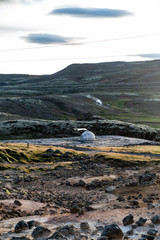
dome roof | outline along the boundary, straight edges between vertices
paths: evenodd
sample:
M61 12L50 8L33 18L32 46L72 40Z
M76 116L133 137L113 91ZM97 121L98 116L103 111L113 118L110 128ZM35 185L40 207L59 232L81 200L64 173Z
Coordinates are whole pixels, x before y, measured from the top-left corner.
M86 131L82 133L80 137L81 141L94 141L95 140L95 136L94 133L93 133L90 131L86 130Z

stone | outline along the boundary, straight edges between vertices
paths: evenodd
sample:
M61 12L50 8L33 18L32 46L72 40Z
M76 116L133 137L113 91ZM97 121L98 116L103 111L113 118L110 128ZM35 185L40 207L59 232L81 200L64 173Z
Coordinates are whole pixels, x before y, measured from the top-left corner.
M12 237L11 240L31 240L27 237Z
M101 232L105 229L104 228L102 225L98 225L100 226L96 226L96 229Z
M150 228L154 228L156 226L152 223L150 223L149 226Z
M98 237L97 240L108 240L108 237L104 236L100 236L102 237Z
M156 236L158 232L158 230L153 229L149 229L147 233L148 234L152 236Z
M56 231L53 235L48 238L49 239L57 239L62 240L60 239L66 240L68 239L64 237L63 234L59 233L61 232Z
M64 236L68 237L69 236L69 232L68 229L63 228L58 231Z
M54 154L54 150L50 149L47 149L43 155L43 157L49 158L53 156Z
M125 198L121 195L119 195L117 199L119 202L125 201Z
M131 207L136 208L140 207L139 206L139 202L136 200L131 200L129 201L128 201L131 206Z
M148 185L153 184L156 179L157 178L155 173L152 173L148 171L145 172L145 173L139 176L139 183L144 185Z
M136 229L138 225L137 224L133 224L130 226L134 229Z
M34 239L43 238L45 238L49 236L51 232L49 229L44 227L39 226L37 227L33 230L32 234L31 234Z
M131 235L132 235L134 231L133 232L133 228L131 228L127 230L126 234Z
M22 204L19 200L15 200L14 203L16 206L21 206Z
M83 142L88 141L94 141L95 140L95 136L94 133L93 133L90 131L87 130L83 133L82 133L80 137L81 141L85 141Z
M78 183L78 186L83 187L85 187L86 184L81 178Z
M145 222L146 224L147 219L145 218L140 217L138 221L135 223L139 226L144 226Z
M146 239L149 240L154 240L154 237L152 236L150 236L146 234L142 234L141 237L145 239L146 240Z
M62 235L68 237L66 236L73 235L74 235L75 230L73 225L67 225L63 226L63 227L59 229L59 231Z
M29 228L29 227L27 223L28 222L26 222L23 220L19 221L16 225L15 228L14 232L15 230L15 233L19 233L23 231L24 230L30 229Z
M103 232L102 232L101 236L107 236L109 240L122 240L124 235L122 231L118 225L116 224L109 224L111 225L106 225L104 228Z
M89 222L81 222L80 225L81 230L86 231L84 230L89 230L90 228L89 224L87 223Z
M107 193L111 193L115 191L116 188L112 186L105 188L105 192Z
M29 227L29 229L33 229L31 228L36 227L40 224L36 221L33 220L29 221L27 223Z
M132 214L130 214L124 218L123 219L122 221L124 226L130 225L130 224L134 223L133 217L134 218Z
M159 224L160 222L160 216L158 215L154 215L151 219L152 223L155 224Z
M57 148L54 152L54 154L62 154L62 152L58 149Z
M76 206L72 206L70 210L71 215L72 214L79 213L80 209L79 207L75 205Z
M73 225L69 225L68 227L69 233L70 235L74 235L75 229Z
M80 209L78 213L79 216L84 215L85 211L84 209Z

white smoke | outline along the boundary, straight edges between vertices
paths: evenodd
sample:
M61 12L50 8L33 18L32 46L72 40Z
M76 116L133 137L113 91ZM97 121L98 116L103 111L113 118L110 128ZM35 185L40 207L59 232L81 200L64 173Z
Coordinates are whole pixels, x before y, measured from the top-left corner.
M99 99L89 94L87 94L86 97L93 100L97 105L102 106L103 104L103 102Z

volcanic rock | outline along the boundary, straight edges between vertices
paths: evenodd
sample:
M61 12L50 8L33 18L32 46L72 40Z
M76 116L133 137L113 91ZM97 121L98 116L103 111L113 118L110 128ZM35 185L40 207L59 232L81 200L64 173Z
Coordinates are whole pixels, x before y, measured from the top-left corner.
M15 205L20 206L23 204L18 200L15 200L14 203Z
M120 121L113 120L83 121L64 121L30 120L18 120L14 121L0 121L0 133L1 139L13 139L17 138L21 139L30 138L41 138L60 137L64 137L79 136L79 132L75 129L81 128L85 128L89 130L89 131L93 131L96 135L116 135L146 139L151 140L156 140L159 138L160 132L158 129L151 128L147 126L133 124Z
M15 227L15 233L19 233L23 231L24 230L30 229L29 228L29 227L27 223L23 220L22 220L18 222Z
M142 226L146 223L147 219L140 217L138 221L135 223L139 226Z
M102 237L97 238L97 240L108 240L108 237L104 236L100 236Z
M160 222L160 216L158 215L154 215L151 219L152 223L155 224L159 224Z
M134 218L132 214L129 214L129 215L125 217L122 221L123 221L123 224L124 226L129 225L133 223L134 223L133 217Z
M11 240L31 240L29 238L25 237L12 237Z
M57 231L53 234L53 235L48 238L49 239L56 239L63 240L61 239L66 240L68 239L64 237L64 235Z
M115 239L119 240L123 239L124 234L123 233L122 231L117 224L109 224L111 225L106 225L104 228L103 232L102 232L101 236L107 236L109 240L115 240L113 239L117 240Z
M36 227L40 224L36 221L33 220L29 221L27 223L29 227L29 229L33 229L31 228Z
M81 222L80 226L81 230L89 230L90 228L89 224L87 223L89 222Z
M32 237L35 239L48 237L50 235L51 231L48 229L44 227L39 226L35 228L32 233Z
M145 173L139 176L139 183L144 185L148 185L153 184L156 179L157 178L155 173L152 173L148 171L145 172Z
M152 236L156 236L158 232L158 230L153 229L149 229L147 233L148 234Z

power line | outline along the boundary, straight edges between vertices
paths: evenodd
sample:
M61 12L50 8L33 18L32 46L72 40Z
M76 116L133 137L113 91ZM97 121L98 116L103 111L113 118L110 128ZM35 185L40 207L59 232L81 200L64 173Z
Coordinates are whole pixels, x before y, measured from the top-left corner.
M156 34L140 35L127 37L115 38L99 40L90 41L82 42L64 43L60 43L52 45L46 46L33 47L23 48L7 49L0 49L0 52L19 51L26 50L38 49L47 48L52 48L60 46L68 46L81 45L85 44L100 43L104 42L115 41L131 39L141 38L148 37L160 36L160 33L158 33Z

